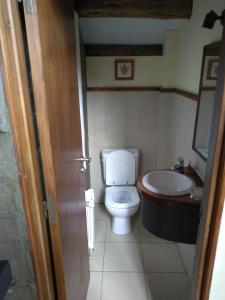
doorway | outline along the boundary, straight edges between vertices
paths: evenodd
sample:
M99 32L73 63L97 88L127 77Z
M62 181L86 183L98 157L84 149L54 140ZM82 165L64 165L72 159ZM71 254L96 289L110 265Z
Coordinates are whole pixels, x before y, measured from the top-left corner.
M50 235L54 244L52 244L52 254L57 291L59 299L73 299L75 293L78 299L84 299L88 284L88 268L84 194L84 177L80 174L82 155L82 146L80 122L79 98L77 90L76 60L75 55L71 55L75 48L75 40L73 7L69 4L56 4L52 2L38 1L34 3L33 11L25 10L25 17L33 87L42 157L44 181L49 218ZM89 103L89 109L100 100L104 114L97 112L99 119L95 118L89 126L97 127L101 120L106 126L101 126L100 133L104 127L106 141L111 133L107 129L111 130L117 120L118 129L116 139L121 132L124 139L123 147L141 145L147 153L149 144L141 144L140 140L132 140L133 136L126 135L130 129L135 127L135 123L124 122L123 127L119 126L122 119L127 120L139 114L139 139L146 129L144 120L148 112L153 120L155 112L163 116L164 123L156 122L147 128L151 134L151 159L147 159L143 155L145 167L149 164L157 167L166 163L172 164L178 153L167 147L157 147L157 141L169 141L167 134L163 131L163 127L168 127L178 134L182 132L173 120L180 120L186 127L185 119L181 117L189 112L196 106L196 102L187 102L196 100L196 94L173 87L165 88L150 85L134 87L121 85L112 87L108 86L88 86L89 96L91 92L95 102ZM6 7L9 11L11 25L14 31L14 46L18 51L18 42L15 37L21 37L21 32L15 32L15 24L13 20L18 20L17 7L9 0ZM211 176L218 173L218 167L212 159L212 164L208 169L208 189L204 194L212 196L215 191L216 181L211 185ZM106 228L105 234L103 262L109 262L107 256L111 255L108 250L109 244L116 249L116 241L106 239L113 239ZM217 120L222 129L217 137L221 142L216 152L217 158L221 152L223 130L222 115L223 111L217 114ZM99 224L110 224L101 213L102 205L98 205L97 212ZM142 240L141 251L149 253L149 244L155 243ZM108 274L103 280L102 293L107 289L107 281L111 282L110 276L114 274ZM132 95L139 100L139 104L143 103L142 112L137 102L132 111L131 106L135 102L130 100ZM74 191L76 195L77 202L76 210L70 198ZM140 277L130 273L125 281L130 282L129 276L137 278L133 282L140 281ZM151 51L156 51L162 63L162 50L160 47ZM113 93L109 99L110 111L105 107L109 92ZM120 119L111 119L111 112L120 114ZM222 98L223 85L217 93L218 100ZM108 147L119 146L115 139L113 146L110 140L107 145ZM135 243L124 240L121 244L129 244L128 249ZM154 131L162 129L162 135L155 136ZM121 283L122 273L113 281ZM82 189L76 194L74 190L74 185ZM147 68L147 60L138 61ZM107 272L107 264L103 264L101 270ZM81 284L82 290L76 288L74 282ZM93 175L94 180L101 177L101 173ZM71 247L71 240L76 236L76 243ZM165 118L169 111L173 121ZM155 151L162 154L163 159L155 155ZM31 219L28 218L28 224L35 229L35 224L31 225ZM152 72L151 76L155 79L159 74ZM63 202L61 196L68 196L67 201ZM176 36L171 32L171 39L176 41ZM153 109L145 110L151 102ZM33 253L35 257L39 257L33 246ZM78 144L73 144L74 140L68 132L72 134ZM164 157L171 153L171 161ZM94 141L97 135L93 135L89 140ZM215 139L211 146L219 145ZM143 273L138 269L134 269L134 273ZM147 259L143 254L139 261ZM201 297L199 289L195 297ZM180 142L176 151L181 151ZM17 57L19 53L13 53L13 57ZM148 291L145 286L146 295L142 297L147 297ZM113 70L114 64L110 66L109 70ZM25 149L21 149L19 153L24 153ZM22 129L15 128L16 133ZM99 149L97 149L99 166ZM82 245L78 251L77 244ZM121 111L121 103L125 105ZM191 137L187 135L185 142ZM202 282L197 282L199 288ZM167 81L171 74L167 74ZM118 98L120 103L115 104ZM77 214L72 216L71 211ZM24 62L19 61L24 67ZM15 73L22 71L17 69ZM163 103L163 109L159 106ZM32 129L34 124L30 122ZM157 240L156 244L162 244ZM34 240L33 245L38 244ZM5 42L4 47L8 50ZM170 58L167 62L169 67ZM174 98L170 100L173 93ZM69 171L71 177L67 176ZM123 96L119 95L123 91ZM153 93L150 98L149 93ZM75 127L78 131L73 131ZM18 140L18 145L22 144ZM129 250L125 249L125 254ZM77 272L73 271L77 268ZM109 272L113 272L111 268ZM145 280L141 281L145 284Z

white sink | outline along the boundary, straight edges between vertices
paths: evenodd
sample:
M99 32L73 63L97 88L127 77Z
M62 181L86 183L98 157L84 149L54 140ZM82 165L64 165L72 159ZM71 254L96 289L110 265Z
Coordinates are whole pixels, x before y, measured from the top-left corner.
M142 182L145 188L155 193L162 194L160 195L174 196L185 195L191 192L191 191L195 185L195 184L190 178L185 175L172 171L161 170L159 171L150 172L143 177Z

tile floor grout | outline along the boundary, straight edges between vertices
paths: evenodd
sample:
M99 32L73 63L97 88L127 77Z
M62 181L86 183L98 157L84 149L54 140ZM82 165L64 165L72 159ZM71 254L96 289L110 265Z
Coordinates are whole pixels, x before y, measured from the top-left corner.
M179 250L177 243L166 241L161 242L157 241L145 241L141 239L147 239L146 234L142 229L141 224L139 218L136 218L137 226L135 229L134 235L130 237L138 240L131 241L110 241L110 238L114 238L109 234L111 227L111 222L109 222L110 215L106 214L104 208L97 213L101 214L102 212L103 217L95 217L95 221L99 221L103 222L104 226L104 235L101 236L103 240L95 241L95 242L103 245L103 255L102 266L101 271L91 271L91 273L97 273L100 275L99 279L101 280L99 284L100 298L98 297L99 300L103 300L104 295L105 291L103 292L103 282L104 274L118 274L116 273L125 274L143 274L144 278L143 285L145 292L142 292L147 296L146 300L150 300L152 296L151 295L151 291L149 287L148 280L146 276L151 275L155 275L159 274L160 275L164 274L164 275L168 274L185 275L187 278L189 284L189 279L188 274ZM118 244L137 245L138 252L140 251L139 256L141 260L141 265L144 271L120 271L116 270L110 271L105 271L106 247L107 244ZM174 245L177 253L180 259L179 258L182 268L183 272L181 271L161 271L153 272L145 270L144 255L143 248L142 250L142 246L147 244L152 244L157 245L162 247L171 245L170 246ZM108 286L107 285L107 279L104 285ZM101 234L100 232L100 237L103 232L103 229Z
M191 283L188 273L186 266L183 260L183 258L180 251L178 244L176 242L177 249L181 260L186 274L188 279L189 284L191 285Z
M131 273L144 274L142 273L149 274L186 274L186 272L170 271L156 272L155 270L154 272L148 271L89 271L92 273Z
M103 221L107 224L105 224L106 226L104 238L104 243L103 258L102 270L101 283L101 289L100 296L100 300L102 300L102 296L103 280L104 269L105 257L105 253L106 243L107 227L108 226L107 221Z
M144 260L142 248L141 233L140 223L139 225L138 223L138 229L140 237L140 244L141 258L143 267L144 275L145 288L146 292L147 300L150 298L149 291L147 283L146 272L145 274Z

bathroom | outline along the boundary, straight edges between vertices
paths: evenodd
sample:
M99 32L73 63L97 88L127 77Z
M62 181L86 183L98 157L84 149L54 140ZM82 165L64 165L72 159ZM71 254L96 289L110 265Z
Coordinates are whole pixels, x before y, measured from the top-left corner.
M224 277L224 214L222 210L225 197L224 183L225 173L224 135L225 129L225 76L224 39L223 26L225 22L224 0L143 1L123 0L103 1L7 0L0 2L0 159L0 179L1 203L0 224L2 231L0 238L0 299L17 300L43 299L52 300L217 300L225 300Z
M206 165L206 161L193 150L193 143L197 105L197 98L201 76L203 49L205 45L221 40L222 32L219 24L211 30L202 27L205 16L211 9L220 11L224 8L222 1L213 2L194 1L191 19L187 21L168 22L162 36L151 34L151 21L113 19L80 18L80 25L81 37L85 44L119 44L123 36L126 44L147 44L150 38L150 43L163 44L163 50L161 54L134 56L113 55L113 51L109 50L99 54L96 50L86 48L87 114L88 150L91 158L90 169L90 186L94 189L95 201L95 239L94 250L90 257L91 280L87 299L140 299L173 300L188 299L191 287L192 274L194 266L196 243L179 243L160 238L150 233L141 225L140 212L134 215L132 231L129 235L118 235L113 233L111 218L104 203L105 199L105 180L103 172L102 149L127 149L136 148L140 149L139 166L139 176L151 171L163 169L171 169L179 157L183 157L185 166L190 165L196 170L200 178L204 180ZM130 80L115 80L115 60L132 59L134 63L134 78ZM132 35L129 28L133 28ZM150 253L152 258L147 258ZM133 289L131 282L133 277ZM118 36L119 27L121 31Z

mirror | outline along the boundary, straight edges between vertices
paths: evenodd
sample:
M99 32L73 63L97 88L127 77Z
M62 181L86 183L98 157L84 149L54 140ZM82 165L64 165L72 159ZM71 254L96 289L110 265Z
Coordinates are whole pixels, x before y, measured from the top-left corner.
M193 150L196 152L206 161L208 156L208 148L212 117L213 113L215 95L216 85L218 74L219 57L220 53L221 43L219 42L204 46L201 76L199 92L199 98L196 115L195 124L194 136L193 141Z

